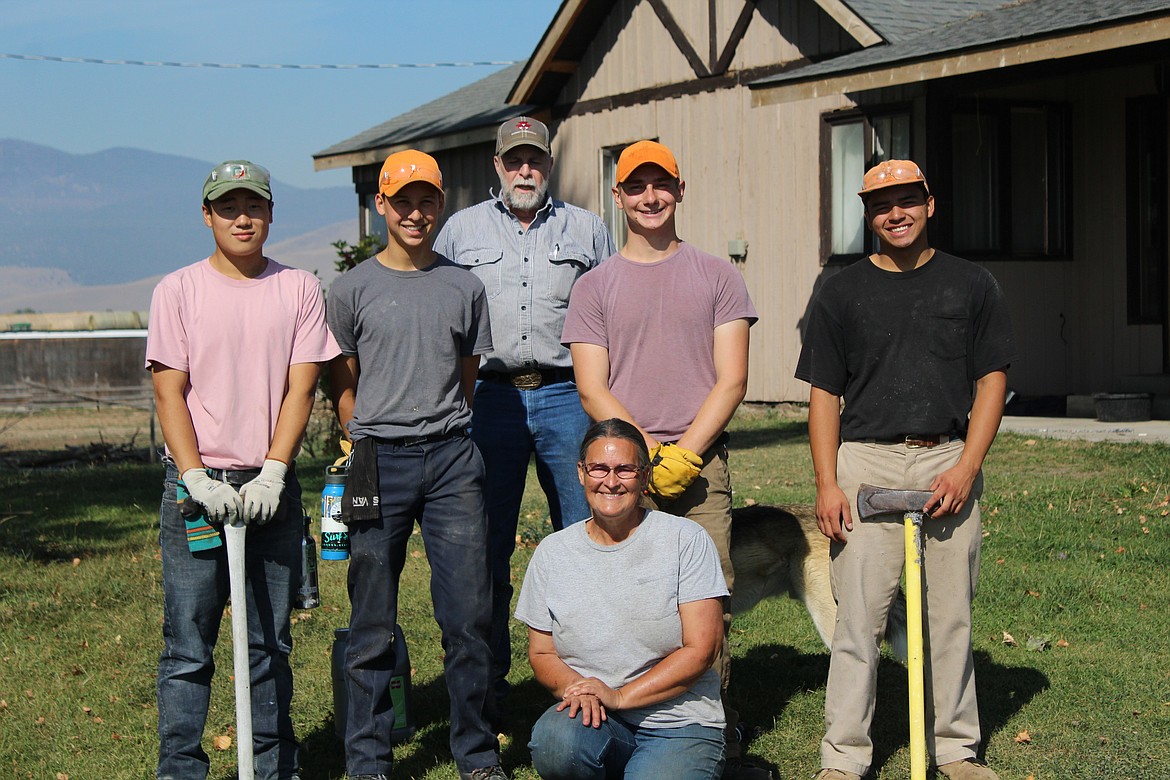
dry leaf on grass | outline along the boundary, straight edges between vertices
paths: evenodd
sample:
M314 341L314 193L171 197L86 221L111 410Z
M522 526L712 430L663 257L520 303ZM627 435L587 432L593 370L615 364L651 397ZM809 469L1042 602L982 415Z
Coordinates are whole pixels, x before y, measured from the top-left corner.
M213 740L212 744L216 750L223 751L230 749L232 742L232 738L227 735L217 735Z
M1057 647L1065 648L1069 647L1069 643L1063 638L1061 638L1055 643Z
M1018 744L1030 744L1032 740L1031 736L1026 729L1021 731L1015 736L1014 741Z
M748 498L744 500L745 506L755 506L758 502L752 498Z
M1018 644L1012 635L1005 631L1002 634L1002 640L1003 644L1010 646L1017 646Z

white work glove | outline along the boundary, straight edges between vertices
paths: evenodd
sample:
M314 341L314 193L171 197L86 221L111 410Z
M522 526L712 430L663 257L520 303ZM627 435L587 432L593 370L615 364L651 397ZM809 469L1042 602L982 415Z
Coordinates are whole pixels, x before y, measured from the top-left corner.
M204 507L209 520L218 524L231 524L243 517L244 506L240 496L232 486L222 481L211 478L203 467L187 469L182 475L182 479L192 499Z
M277 460L266 459L258 475L240 488L239 495L243 499L245 520L255 520L262 525L270 521L278 509L285 483L288 465Z

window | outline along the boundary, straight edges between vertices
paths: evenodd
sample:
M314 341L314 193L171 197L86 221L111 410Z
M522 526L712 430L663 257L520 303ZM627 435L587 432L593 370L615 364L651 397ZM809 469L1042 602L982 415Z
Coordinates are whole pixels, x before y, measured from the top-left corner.
M376 236L384 244L388 242L388 232L384 217L378 213L375 202L375 194L368 194L363 197L362 213L364 224L362 225L361 236Z
M616 173L618 158L628 144L604 148L601 152L601 173L600 212L618 250L622 248L626 242L627 234L627 227L624 213L616 204L611 191L616 185Z
M960 105L951 115L951 205L944 217L952 222L953 249L963 254L1008 257L1063 257L1068 249L1067 196L1069 139L1067 110L1059 105L982 102L968 106Z
M1159 324L1164 322L1167 298L1168 226L1170 219L1167 136L1168 128L1167 99L1157 95L1129 99L1127 107L1127 204L1127 311L1129 324Z
M886 159L908 159L910 155L910 114L904 111L882 113L834 115L827 118L828 181L823 183L823 210L825 225L822 255L832 261L854 259L877 247L866 231L862 202L858 195L864 173L868 168Z

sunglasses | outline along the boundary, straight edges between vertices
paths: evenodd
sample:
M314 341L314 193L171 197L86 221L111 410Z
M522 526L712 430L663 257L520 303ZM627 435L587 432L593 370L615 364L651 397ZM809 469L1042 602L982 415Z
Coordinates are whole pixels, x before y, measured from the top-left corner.
M210 176L211 181L244 180L264 185L270 185L271 176L268 170L261 166L255 164L225 163L213 170Z

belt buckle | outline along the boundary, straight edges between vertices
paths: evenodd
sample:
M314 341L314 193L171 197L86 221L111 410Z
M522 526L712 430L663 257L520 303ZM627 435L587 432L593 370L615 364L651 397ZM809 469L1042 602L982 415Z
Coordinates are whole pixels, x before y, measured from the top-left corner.
M534 369L513 372L510 376L511 384L518 389L523 389L527 390L539 388L542 384L542 376L539 370Z
M935 446L936 442L932 442L928 440L912 437L910 434L904 437L904 444L908 449L929 448Z

